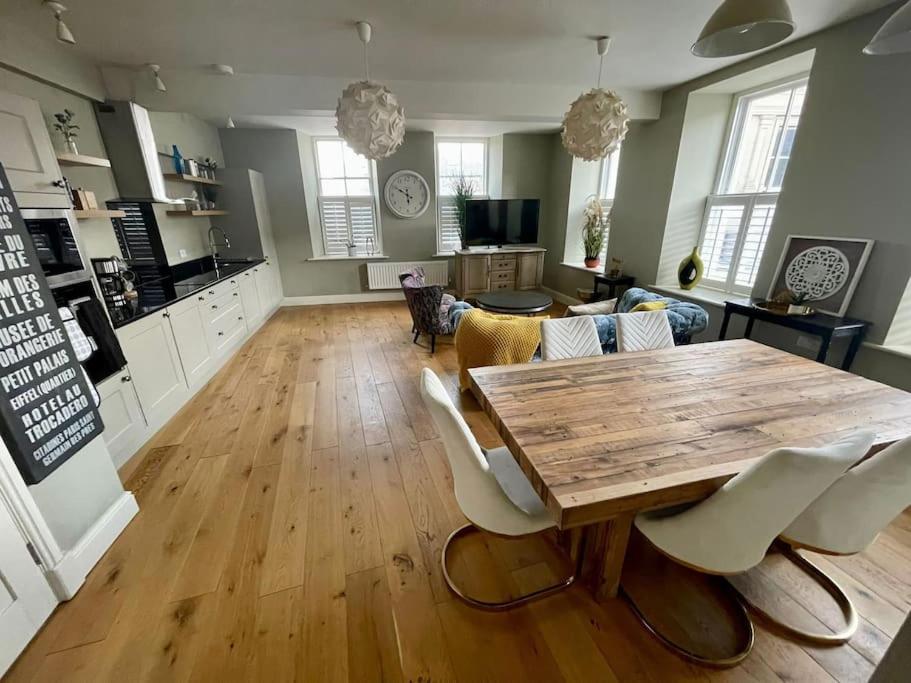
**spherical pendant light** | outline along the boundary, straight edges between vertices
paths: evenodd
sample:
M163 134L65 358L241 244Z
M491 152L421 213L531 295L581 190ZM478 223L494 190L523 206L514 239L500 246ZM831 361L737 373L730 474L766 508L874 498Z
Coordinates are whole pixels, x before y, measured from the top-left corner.
M795 26L792 15L786 0L725 0L709 19L691 50L695 56L711 58L728 57L744 54L769 47L785 39L793 33Z
M588 161L600 160L605 158L618 147L628 132L629 115L627 106L615 91L600 89L601 70L599 66L598 87L579 96L571 105L563 120L562 142L565 149L573 156ZM598 38L598 53L602 60L610 45L610 38Z
M365 47L365 80L353 83L346 87L338 101L336 130L354 152L373 160L383 159L393 154L402 144L405 131L404 110L399 104L395 95L384 86L370 81L367 59L367 47L372 33L370 24L361 21L357 25L359 36Z
M911 52L911 1L899 9L886 21L863 51L866 55L887 55Z

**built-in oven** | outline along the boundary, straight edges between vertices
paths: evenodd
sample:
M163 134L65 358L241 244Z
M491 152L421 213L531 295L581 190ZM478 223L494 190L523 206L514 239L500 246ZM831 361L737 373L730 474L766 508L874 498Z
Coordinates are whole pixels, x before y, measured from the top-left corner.
M66 284L91 279L91 272L80 252L77 222L73 211L68 209L22 209L21 213L37 252L40 263L49 284L52 288Z

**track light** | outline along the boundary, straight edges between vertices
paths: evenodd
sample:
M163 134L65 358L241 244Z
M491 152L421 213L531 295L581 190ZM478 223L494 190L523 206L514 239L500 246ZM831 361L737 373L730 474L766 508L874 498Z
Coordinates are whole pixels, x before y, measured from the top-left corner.
M165 84L161 78L159 74L160 70L160 66L156 64L148 64L147 66L150 70L153 76L156 89L160 92L167 92L167 88Z
M76 43L74 36L62 18L62 14L67 11L67 7L61 3L53 0L44 0L43 5L53 12L56 22L56 39L60 42L72 45Z
M235 123L232 117L229 115L227 118L226 127L232 129L236 127Z

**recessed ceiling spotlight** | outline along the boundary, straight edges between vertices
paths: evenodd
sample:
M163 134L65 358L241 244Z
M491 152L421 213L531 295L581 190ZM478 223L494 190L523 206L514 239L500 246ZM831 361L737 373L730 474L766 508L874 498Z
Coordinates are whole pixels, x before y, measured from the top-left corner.
M157 64L151 64L146 64L153 76L156 89L160 92L167 92L167 88L165 84L161 78L159 74L160 70L160 66Z
M213 64L212 68L217 74L225 76L234 76L234 69L231 65L223 64Z
M44 0L42 4L53 12L56 22L56 37L58 41L69 44L75 44L76 41L72 33L62 18L62 14L67 11L67 7L61 3L53 0Z

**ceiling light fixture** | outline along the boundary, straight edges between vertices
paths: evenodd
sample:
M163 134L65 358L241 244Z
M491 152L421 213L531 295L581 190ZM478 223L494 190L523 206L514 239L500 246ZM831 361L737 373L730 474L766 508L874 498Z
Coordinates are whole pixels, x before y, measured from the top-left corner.
M347 85L339 99L336 114L336 130L354 152L373 160L384 159L393 154L403 143L405 128L404 110L399 104L395 95L384 86L370 81L368 54L368 47L372 34L372 26L366 22L358 22L356 26L359 38L364 46L365 80Z
M226 127L232 129L236 127L235 123L233 119L230 115L228 115L226 123Z
M160 71L160 66L157 64L151 64L146 64L153 76L156 89L160 92L167 92L167 88L165 84L159 75Z
M709 58L728 57L740 55L769 47L789 37L795 29L795 24L786 0L724 0L705 25L698 39L691 47L691 52L696 56Z
M562 142L565 149L573 156L588 161L600 160L605 158L618 147L628 132L629 115L627 106L615 91L601 89L601 80L604 56L610 47L611 39L605 36L597 39L597 52L600 58L597 87L579 96L571 105L563 120Z
M911 2L909 2L894 13L883 25L863 51L866 55L888 55L911 52Z
M218 74L224 76L234 76L234 69L231 65L223 64L213 64L212 69Z
M61 3L53 0L44 0L43 5L53 12L56 22L56 37L58 41L71 45L76 43L74 36L62 18L62 14L67 11L67 7Z

